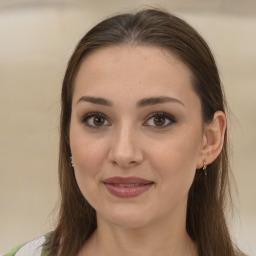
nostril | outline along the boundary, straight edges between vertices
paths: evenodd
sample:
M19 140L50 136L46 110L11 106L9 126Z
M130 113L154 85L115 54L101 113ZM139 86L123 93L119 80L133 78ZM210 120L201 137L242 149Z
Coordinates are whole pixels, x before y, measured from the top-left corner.
M118 165L116 161L112 161L112 163L114 166Z
M109 148L108 156L107 157L113 166L119 166L123 168L129 168L136 165L140 164L143 160L143 155L142 151L138 146L131 143L130 144L126 143L123 142L125 141L118 141L118 143L111 145Z

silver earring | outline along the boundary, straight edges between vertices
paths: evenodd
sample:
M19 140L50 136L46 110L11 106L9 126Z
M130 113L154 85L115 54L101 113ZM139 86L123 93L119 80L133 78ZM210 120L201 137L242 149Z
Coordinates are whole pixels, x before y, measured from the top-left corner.
M204 175L207 176L207 172L206 168L207 170L207 165L205 159L203 162L204 165L203 166Z
M74 168L73 159L72 155L70 158L70 159L72 167Z

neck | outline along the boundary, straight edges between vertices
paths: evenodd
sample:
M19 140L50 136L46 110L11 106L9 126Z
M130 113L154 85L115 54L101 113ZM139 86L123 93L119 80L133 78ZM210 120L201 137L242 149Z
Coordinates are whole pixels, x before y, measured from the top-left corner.
M151 256L156 255L167 256L196 256L197 254L196 246L187 234L184 220L182 224L180 221L173 221L168 224L165 222L158 222L147 227L133 228L125 228L111 224L98 217L98 228L92 235L83 248L83 255L112 256L126 256L130 255L137 256Z

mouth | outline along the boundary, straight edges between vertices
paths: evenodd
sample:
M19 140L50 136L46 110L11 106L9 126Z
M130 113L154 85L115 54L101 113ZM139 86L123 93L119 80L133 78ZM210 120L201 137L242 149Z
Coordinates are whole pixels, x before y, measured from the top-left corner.
M122 187L132 187L146 185L144 184L112 184L113 186Z
M154 182L140 178L136 177L112 177L103 181L104 184L108 191L113 195L119 197L127 198L128 197L135 197L147 191L149 188L153 186Z

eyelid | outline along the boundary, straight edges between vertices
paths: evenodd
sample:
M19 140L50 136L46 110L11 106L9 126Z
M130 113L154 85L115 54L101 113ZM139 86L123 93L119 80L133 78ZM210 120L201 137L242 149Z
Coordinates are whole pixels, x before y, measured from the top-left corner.
M108 121L108 117L106 117L106 115L100 112L89 112L82 116L81 121L82 123L88 127L98 129L102 127L108 126L112 125L110 123L110 121ZM110 124L111 125L107 125L97 126L89 125L87 122L87 120L93 117L96 117L94 116L98 116L102 118Z
M168 113L162 111L159 111L149 114L146 120L143 124L145 126L150 126L159 129L167 127L174 123L176 123L176 118L172 115ZM82 123L88 127L98 129L107 126L111 126L111 125L110 121L108 121L109 118L104 114L100 112L89 112L82 116L81 121ZM160 126L146 125L145 123L149 121L152 118L157 116L161 116L170 121L171 122L166 125L162 126ZM87 124L87 120L91 118L92 117L94 117L97 116L101 117L110 124L110 125L95 126Z
M175 117L172 115L168 113L160 111L152 113L147 117L146 121L147 122L152 118L156 116L162 116L170 121L170 123L166 125L162 126L152 126L153 127L159 129L161 129L162 127L162 129L171 125L172 124L177 122ZM147 126L151 126L152 125L144 125ZM143 123L144 124L145 124L145 122Z

